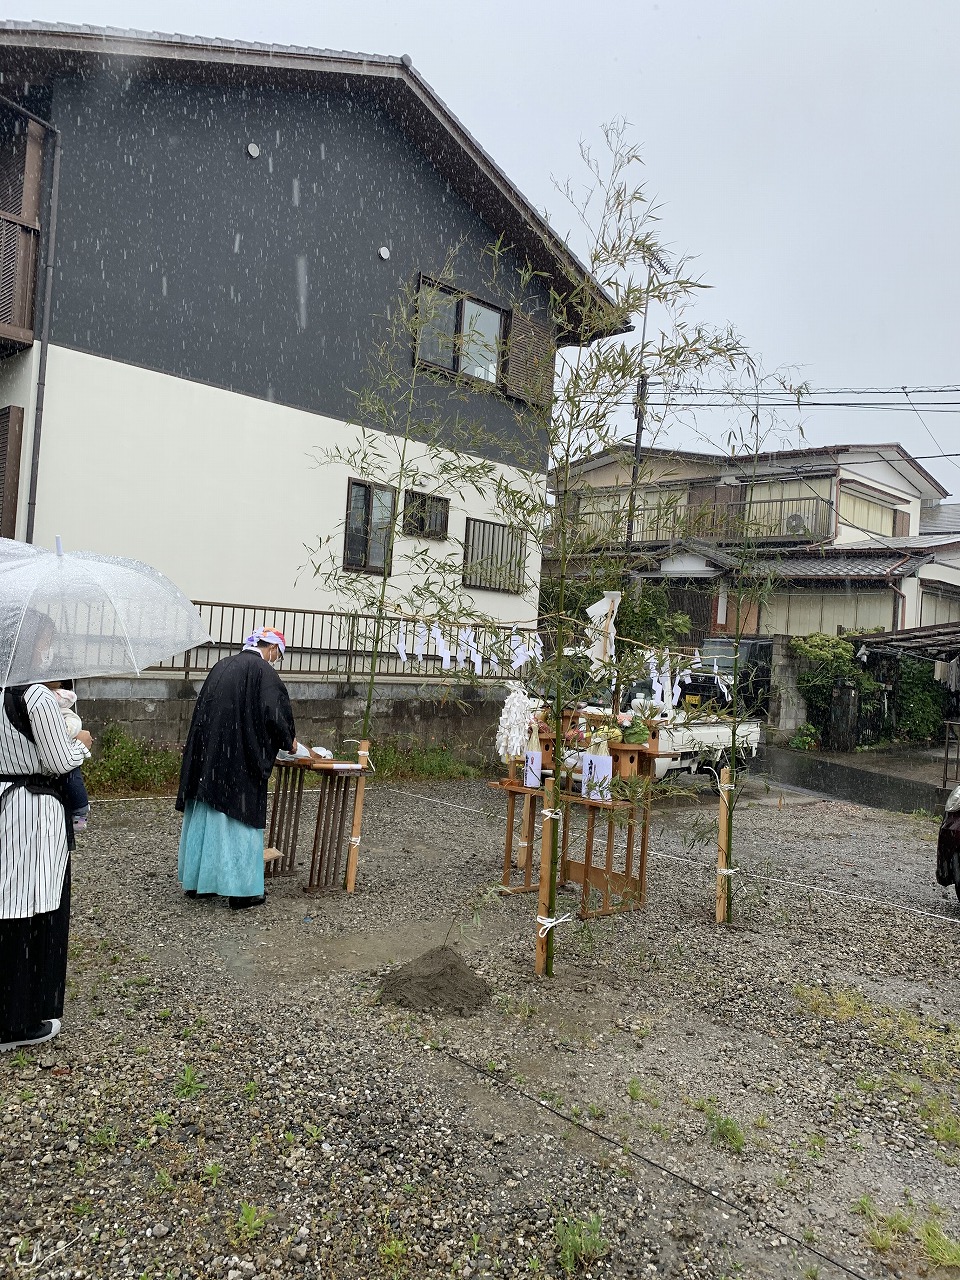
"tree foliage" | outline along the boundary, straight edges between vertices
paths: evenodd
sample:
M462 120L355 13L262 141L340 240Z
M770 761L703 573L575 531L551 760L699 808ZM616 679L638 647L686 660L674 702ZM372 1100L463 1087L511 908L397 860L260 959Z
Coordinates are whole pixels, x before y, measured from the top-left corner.
M829 722L834 688L839 684L846 684L856 689L861 709L872 710L877 706L882 687L866 670L856 657L855 644L844 637L815 633L804 637L794 637L791 641L791 650L801 663L796 683L807 705L808 718L818 731L822 732Z
M910 741L923 741L940 736L946 714L947 694L945 686L934 678L932 663L903 657L899 661L894 688L894 710L897 737Z

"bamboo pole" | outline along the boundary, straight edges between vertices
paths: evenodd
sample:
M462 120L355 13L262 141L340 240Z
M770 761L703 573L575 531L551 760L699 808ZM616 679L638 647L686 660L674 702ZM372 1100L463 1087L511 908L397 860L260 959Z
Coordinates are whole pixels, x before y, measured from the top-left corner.
M553 812L555 783L553 778L547 778L544 787L544 791L538 907L538 916L548 919L552 918L555 909L554 832L556 821L547 815ZM537 976L550 975L552 970L552 928L544 932L538 924L537 928L535 970Z
M516 798L513 792L507 791L507 807L505 827L504 854L502 883L503 887L510 888L511 878L513 855L513 839L515 819L515 806Z
M730 828L729 817L730 795L729 787L730 779L730 769L725 767L719 773L720 784L718 846L716 889L716 923L728 923L730 919L730 874Z

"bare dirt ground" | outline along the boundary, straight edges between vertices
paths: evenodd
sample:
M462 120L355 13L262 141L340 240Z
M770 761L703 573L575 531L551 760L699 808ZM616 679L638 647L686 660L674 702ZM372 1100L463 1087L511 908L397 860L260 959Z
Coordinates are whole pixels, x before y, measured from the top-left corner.
M64 1033L48 1048L0 1059L0 1275L36 1277L455 1277L486 1276L784 1277L960 1275L944 1265L960 1232L960 903L934 884L935 824L752 783L738 805L736 924L713 923L712 797L655 813L647 907L624 917L558 926L555 979L533 977L535 899L496 896L503 836L503 799L482 783L386 785L368 787L360 881L354 897L307 898L294 880L275 884L264 908L231 914L221 902L187 902L175 884L179 819L168 800L100 803L75 858L73 946ZM388 970L446 941L491 985L492 999L473 1017L414 1014L377 1001Z

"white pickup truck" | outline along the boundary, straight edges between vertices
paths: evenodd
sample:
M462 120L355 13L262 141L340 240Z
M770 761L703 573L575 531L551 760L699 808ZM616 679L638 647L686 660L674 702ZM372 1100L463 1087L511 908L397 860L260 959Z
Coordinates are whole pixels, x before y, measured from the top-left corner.
M710 773L716 786L718 771L733 759L734 724L730 716L716 712L730 705L730 679L713 653L706 659L697 654L693 658L650 650L651 675L633 683L624 694L621 707L650 718L658 716L657 750L664 755L655 762L655 778L660 781L671 772ZM752 718L739 720L736 725L736 757L738 769L756 756L761 743L761 720ZM584 708L587 713L604 714L604 707L591 705ZM666 673L657 670L657 684L654 683L653 667L666 665ZM718 641L719 658L729 659Z
M657 731L657 750L662 753L676 753L676 758L661 757L655 761L656 779L660 780L670 772L716 772L731 760L733 752L733 722L728 718L716 716L689 718L681 712L662 720ZM761 740L761 726L759 720L740 721L736 727L736 750L738 766L756 756Z

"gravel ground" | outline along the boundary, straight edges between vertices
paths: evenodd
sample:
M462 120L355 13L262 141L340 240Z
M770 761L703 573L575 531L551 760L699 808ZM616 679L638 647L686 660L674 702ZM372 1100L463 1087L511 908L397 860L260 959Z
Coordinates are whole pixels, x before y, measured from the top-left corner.
M0 1274L48 1277L440 1277L562 1275L637 1277L823 1277L844 1274L812 1249L865 1276L957 1275L931 1261L941 1236L960 1236L960 910L934 883L934 824L751 783L738 809L737 924L714 924L710 800L655 813L647 908L624 917L559 926L555 979L534 979L534 899L496 896L503 835L503 799L481 783L368 787L359 887L354 897L306 898L293 880L275 883L265 907L241 913L181 897L174 878L179 821L169 800L98 803L76 858L72 956L64 1033L49 1047L0 1059ZM471 1018L412 1013L378 1003L380 983L389 969L447 941L491 984L493 999ZM596 1214L595 1248L561 1249ZM873 899L868 904L787 884L786 880Z

